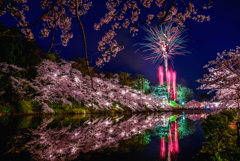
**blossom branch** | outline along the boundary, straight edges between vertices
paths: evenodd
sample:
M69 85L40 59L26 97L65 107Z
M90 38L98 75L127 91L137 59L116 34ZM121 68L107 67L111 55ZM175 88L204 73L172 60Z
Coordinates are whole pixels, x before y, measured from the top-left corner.
M173 0L168 9L165 15L159 23L157 23L157 25L161 25L165 20L167 16L168 16L171 9L176 2L176 0ZM166 1L165 0L165 2L166 2ZM165 5L165 4L164 3L164 5ZM165 7L164 6L164 8L165 8Z

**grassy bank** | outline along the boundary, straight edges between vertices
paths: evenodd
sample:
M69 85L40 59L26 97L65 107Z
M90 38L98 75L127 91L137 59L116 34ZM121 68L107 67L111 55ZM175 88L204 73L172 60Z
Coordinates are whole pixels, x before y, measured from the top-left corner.
M62 102L54 103L50 103L48 102L49 107L53 109L54 113L44 113L39 103L38 102L30 101L22 101L15 106L11 106L8 104L0 105L0 116L7 115L37 115L41 114L45 115L62 114L112 114L119 113L123 114L136 113L129 108L129 107L122 105L118 103L118 106L124 110L121 110L115 106L117 105L115 102L114 106L109 109L99 110L94 109L91 107L87 107L82 104L81 104L74 102L73 101L72 106L68 105L62 105ZM151 112L150 108L145 107L145 111L142 111L138 113L147 112ZM158 110L155 110L161 112L166 111L162 108L158 106Z

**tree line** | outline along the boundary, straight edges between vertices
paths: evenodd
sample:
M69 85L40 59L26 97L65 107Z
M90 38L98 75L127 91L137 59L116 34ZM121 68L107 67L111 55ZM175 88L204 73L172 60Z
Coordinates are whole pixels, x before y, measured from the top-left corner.
M36 78L39 73L38 72L37 66L40 65L43 60L48 60L52 62L57 63L61 61L60 57L58 56L57 52L53 53L47 52L43 49L34 41L29 41L23 38L21 34L16 27L10 28L10 32L8 28L2 24L0 24L0 32L8 31L8 36L1 36L0 39L1 43L0 44L1 49L0 62L2 63L4 62L10 65L14 65L23 69L24 70L14 70L14 68L9 69L10 71L6 73L1 70L0 76L1 82L0 86L1 92L0 98L1 102L1 111L10 111L12 107L14 109L19 107L23 101L31 100L32 96L26 96L22 97L21 92L13 88L16 87L16 82L11 79L11 77L16 77L24 79L30 81ZM156 98L164 99L168 99L169 94L167 90L166 82L162 87L159 83L155 85L150 85L150 81L143 75L137 74L133 77L130 73L122 72L111 73L111 72L102 73L102 72L97 70L93 67L89 67L90 72L93 77L100 78L113 79L115 74L118 74L119 84L122 88L126 86L136 90L140 91L146 95L152 95ZM89 76L86 62L83 58L79 57L75 57L68 61L73 61L72 68L80 71L83 76ZM193 96L193 91L189 88L178 85L178 101L189 101ZM29 88L27 93L35 93L34 89ZM21 88L25 88L27 85L27 83L23 84ZM1 65L1 69L3 69L5 65ZM26 106L28 104L23 104Z

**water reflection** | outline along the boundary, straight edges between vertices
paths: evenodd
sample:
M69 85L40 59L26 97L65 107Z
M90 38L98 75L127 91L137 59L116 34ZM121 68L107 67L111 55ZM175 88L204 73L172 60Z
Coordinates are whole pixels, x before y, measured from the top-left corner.
M69 160L75 159L80 152L86 153L90 151L94 151L100 149L118 147L118 142L121 140L126 140L131 138L136 135L141 134L146 130L155 128L158 125L164 124L164 120L170 117L170 113L162 115L155 115L153 114L146 117L143 115L133 115L130 119L126 120L120 121L123 117L123 116L114 120L110 118L103 119L101 118L97 118L91 121L89 120L87 121L81 126L71 129L72 126L62 127L60 130L56 129L47 129L46 126L54 119L45 119L39 128L31 132L35 136L31 142L27 143L28 149L31 153L35 154L35 158L38 160L47 159L53 160L59 158L64 160L65 156Z
M132 140L132 144L136 144L139 149L143 150L145 145L150 143L152 137L156 136L159 140L159 160L175 160L180 151L179 148L179 139L183 138L195 132L195 125L193 121L207 117L207 114L185 114L184 116L181 114L164 113L158 114L142 115L134 115L126 117L123 116L111 117L90 118L83 122L74 121L66 126L62 121L61 126L56 126L56 120L53 118L46 118L42 120L40 126L34 129L32 128L28 128L28 133L17 133L18 137L14 137L15 141L11 141L12 148L7 150L4 155L24 151L28 151L31 155L33 160L73 160L79 157L79 153L86 153L94 151L102 151L105 149L115 149L115 151L119 151L124 148L128 141ZM21 145L12 145L15 143L19 143L18 138L20 140L27 135L31 138L24 142L22 141ZM20 125L25 129L27 125ZM125 148L128 153L130 150Z
M178 140L194 133L195 133L196 129L196 124L192 121L196 121L207 117L207 114L185 114L181 115L175 115L170 117L171 118L172 117L172 119L169 119L169 123L164 126L157 126L156 129L161 131L162 132L157 132L157 135L159 135L161 139L160 144L160 160L168 160L168 161L172 160L176 160L176 158L180 151L179 148L179 142ZM174 121L170 121L173 119Z
M163 159L171 160L172 157L174 161L176 157L179 152L178 135L178 125L176 121L172 124L174 125L172 127L170 124L169 129L167 136L168 135L168 145L167 143L168 148L166 150L166 145L165 138L166 136L162 136L160 146L160 159L165 160ZM172 137L173 134L173 139Z

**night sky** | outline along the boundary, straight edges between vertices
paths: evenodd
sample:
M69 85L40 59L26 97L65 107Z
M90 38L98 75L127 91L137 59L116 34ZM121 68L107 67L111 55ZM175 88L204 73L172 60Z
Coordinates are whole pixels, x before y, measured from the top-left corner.
M183 36L187 35L186 40L187 50L191 52L191 54L176 56L174 60L174 69L177 73L177 84L181 84L194 90L196 100L200 92L204 93L208 91L200 91L195 89L201 85L194 80L196 80L203 77L203 74L207 74L207 69L203 69L203 66L211 60L215 60L218 52L222 52L224 50L234 49L239 45L240 29L240 22L239 18L240 14L240 0L213 0L213 7L208 10L203 10L198 14L210 15L210 21L206 21L201 23L191 20L187 20L185 24L187 30ZM120 71L130 73L134 76L137 74L142 74L150 80L151 85L155 85L158 81L156 65L152 64L151 60L143 60L143 58L149 54L147 53L142 53L142 50L135 52L140 46L133 46L133 45L140 42L144 42L143 38L147 35L141 27L137 36L128 38L124 45L125 49L119 53L118 53L116 57L112 57L109 63L106 63L98 72L116 72ZM95 54L90 60L91 61L90 65L94 67L97 57L101 57L101 53L97 53L98 42L107 30L108 28L103 27L100 31L95 31L93 27L95 22L97 24L107 11L105 4L106 0L93 0L93 5L85 16L81 17L82 22L85 30L88 48L88 56ZM55 46L55 49L60 52L60 57L66 59L70 59L75 56L79 56L84 57L83 48L82 36L79 24L77 22L75 17L72 24L72 32L74 33L74 37L69 42L67 47L63 47L62 45ZM40 2L36 4L36 1L30 0L28 2L30 9L26 14L27 19L30 23L37 19L43 11L40 8ZM9 13L0 17L0 23L4 24L8 27L16 26L17 22ZM47 50L50 45L50 38L46 38L44 39L40 38L38 34L35 34L36 42ZM36 33L42 29L42 24L41 22L34 28L33 32ZM60 43L60 39L56 39L55 43ZM127 30L121 36L128 34ZM56 34L61 33L58 30ZM194 5L196 0L193 0Z

